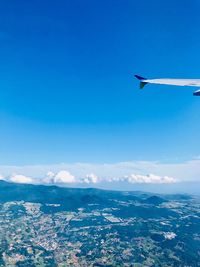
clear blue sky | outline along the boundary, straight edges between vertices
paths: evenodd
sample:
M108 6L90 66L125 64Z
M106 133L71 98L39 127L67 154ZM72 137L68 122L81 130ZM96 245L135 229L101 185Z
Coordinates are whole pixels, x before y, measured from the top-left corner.
M132 75L138 74L151 78L163 77L180 78L200 78L200 1L172 0L165 1L155 0L129 0L123 1L115 0L85 0L11 1L7 0L0 3L0 154L1 164L49 164L61 162L112 162L136 160L158 160L164 162L171 162L188 160L200 154L199 134L200 130L200 98L192 96L193 88L172 87L149 85L142 91L138 89L138 83Z

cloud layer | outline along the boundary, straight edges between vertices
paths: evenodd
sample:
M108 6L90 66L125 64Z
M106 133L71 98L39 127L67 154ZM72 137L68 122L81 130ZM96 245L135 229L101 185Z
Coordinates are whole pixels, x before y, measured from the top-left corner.
M130 176L126 176L123 178L118 180L125 181L126 181L130 183L137 183L144 184L142 183L149 184L167 184L176 183L177 181L175 178L166 176L162 177L157 175L151 174L145 175L141 175L131 174Z
M69 164L65 163L49 165L12 166L0 166L0 179L3 180L20 183L49 184L71 184L73 185L78 184L87 186L105 183L121 183L123 182L133 184L171 184L176 182L193 181L198 181L200 176L200 158L189 161L180 163L164 163L148 161L140 161L122 162L110 164L74 163Z
M0 165L0 172L4 177L9 176L14 173L21 174L31 177L43 177L50 171L55 174L63 170L66 170L76 177L86 177L87 175L94 174L99 177L105 177L109 178L116 177L122 177L132 175L130 174L144 175L153 173L154 174L162 177L166 176L173 177L181 181L195 180L199 180L200 174L200 158L188 161L177 163L163 163L152 161L135 161L125 162L100 164L90 163L70 163L72 164L64 163L48 165L37 165L15 166L10 166Z
M151 174L147 175L131 174L129 176L117 177L108 177L110 178L103 177L99 177L93 173L89 174L88 174L84 177L76 177L66 170L62 170L57 173L55 173L51 171L47 172L47 174L41 178L36 178L27 176L20 174L13 174L4 178L1 174L0 179L3 180L10 182L18 183L31 184L56 184L60 185L69 184L87 184L87 185L91 184L106 183L110 183L125 182L134 184L136 183L143 184L168 184L175 183L176 181L177 180L172 177L165 176L163 177L156 175Z

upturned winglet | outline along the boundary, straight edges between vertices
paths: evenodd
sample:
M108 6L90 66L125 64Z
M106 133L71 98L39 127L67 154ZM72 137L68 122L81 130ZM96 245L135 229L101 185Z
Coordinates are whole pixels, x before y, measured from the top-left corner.
M193 95L196 96L200 96L200 90L198 90L194 92Z
M145 82L146 78L142 77L138 75L134 75L139 81L140 79L140 89L143 89L144 87L148 82Z

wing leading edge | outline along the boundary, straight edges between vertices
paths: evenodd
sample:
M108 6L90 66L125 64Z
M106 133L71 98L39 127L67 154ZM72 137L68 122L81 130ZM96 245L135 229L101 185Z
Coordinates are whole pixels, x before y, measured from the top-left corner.
M157 84L170 85L181 86L185 86L200 87L200 79L173 79L169 78L155 79L149 79L142 77L138 75L135 75L136 78L140 80L140 89L143 89L145 85L149 83L150 84ZM200 90L198 90L193 93L194 96L200 96Z

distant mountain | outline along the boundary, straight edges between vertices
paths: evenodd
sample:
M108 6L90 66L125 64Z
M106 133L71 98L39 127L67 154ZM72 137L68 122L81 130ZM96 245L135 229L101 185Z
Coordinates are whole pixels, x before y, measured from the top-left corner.
M3 181L0 181L0 203L11 201L22 201L39 203L44 204L48 203L49 204L60 204L64 210L75 210L80 207L83 207L89 204L99 204L109 206L110 201L106 194L101 194L102 190L95 189L65 188L54 186L35 185L27 184L21 184L11 183Z
M74 211L80 208L86 208L89 210L91 210L95 204L102 208L106 208L110 207L114 208L118 207L118 203L121 203L123 206L123 202L130 203L147 204L156 206L166 201L167 197L173 200L173 195L168 196L154 195L150 193L138 192L129 192L111 191L92 188L70 188L54 186L35 185L27 184L19 184L7 182L0 180L0 203L3 203L11 201L20 201L40 203L43 204L42 207L43 211L48 213L49 212L63 211L65 210ZM185 195L178 195L178 199L182 199L186 197ZM59 204L55 206L53 205L45 205L48 204ZM177 197L175 194L174 196L175 200Z
M52 186L41 185L25 184L13 183L0 180L0 202L15 201L24 201L44 203L56 203L61 204L66 201L73 201L74 206L78 202L90 204L89 203L97 204L98 203L106 203L111 201L109 200L118 199L122 200L140 201L141 199L138 192L135 197L134 192L123 192L119 191L105 190L93 188L72 188L62 187L51 185ZM147 198L150 195L146 194Z

